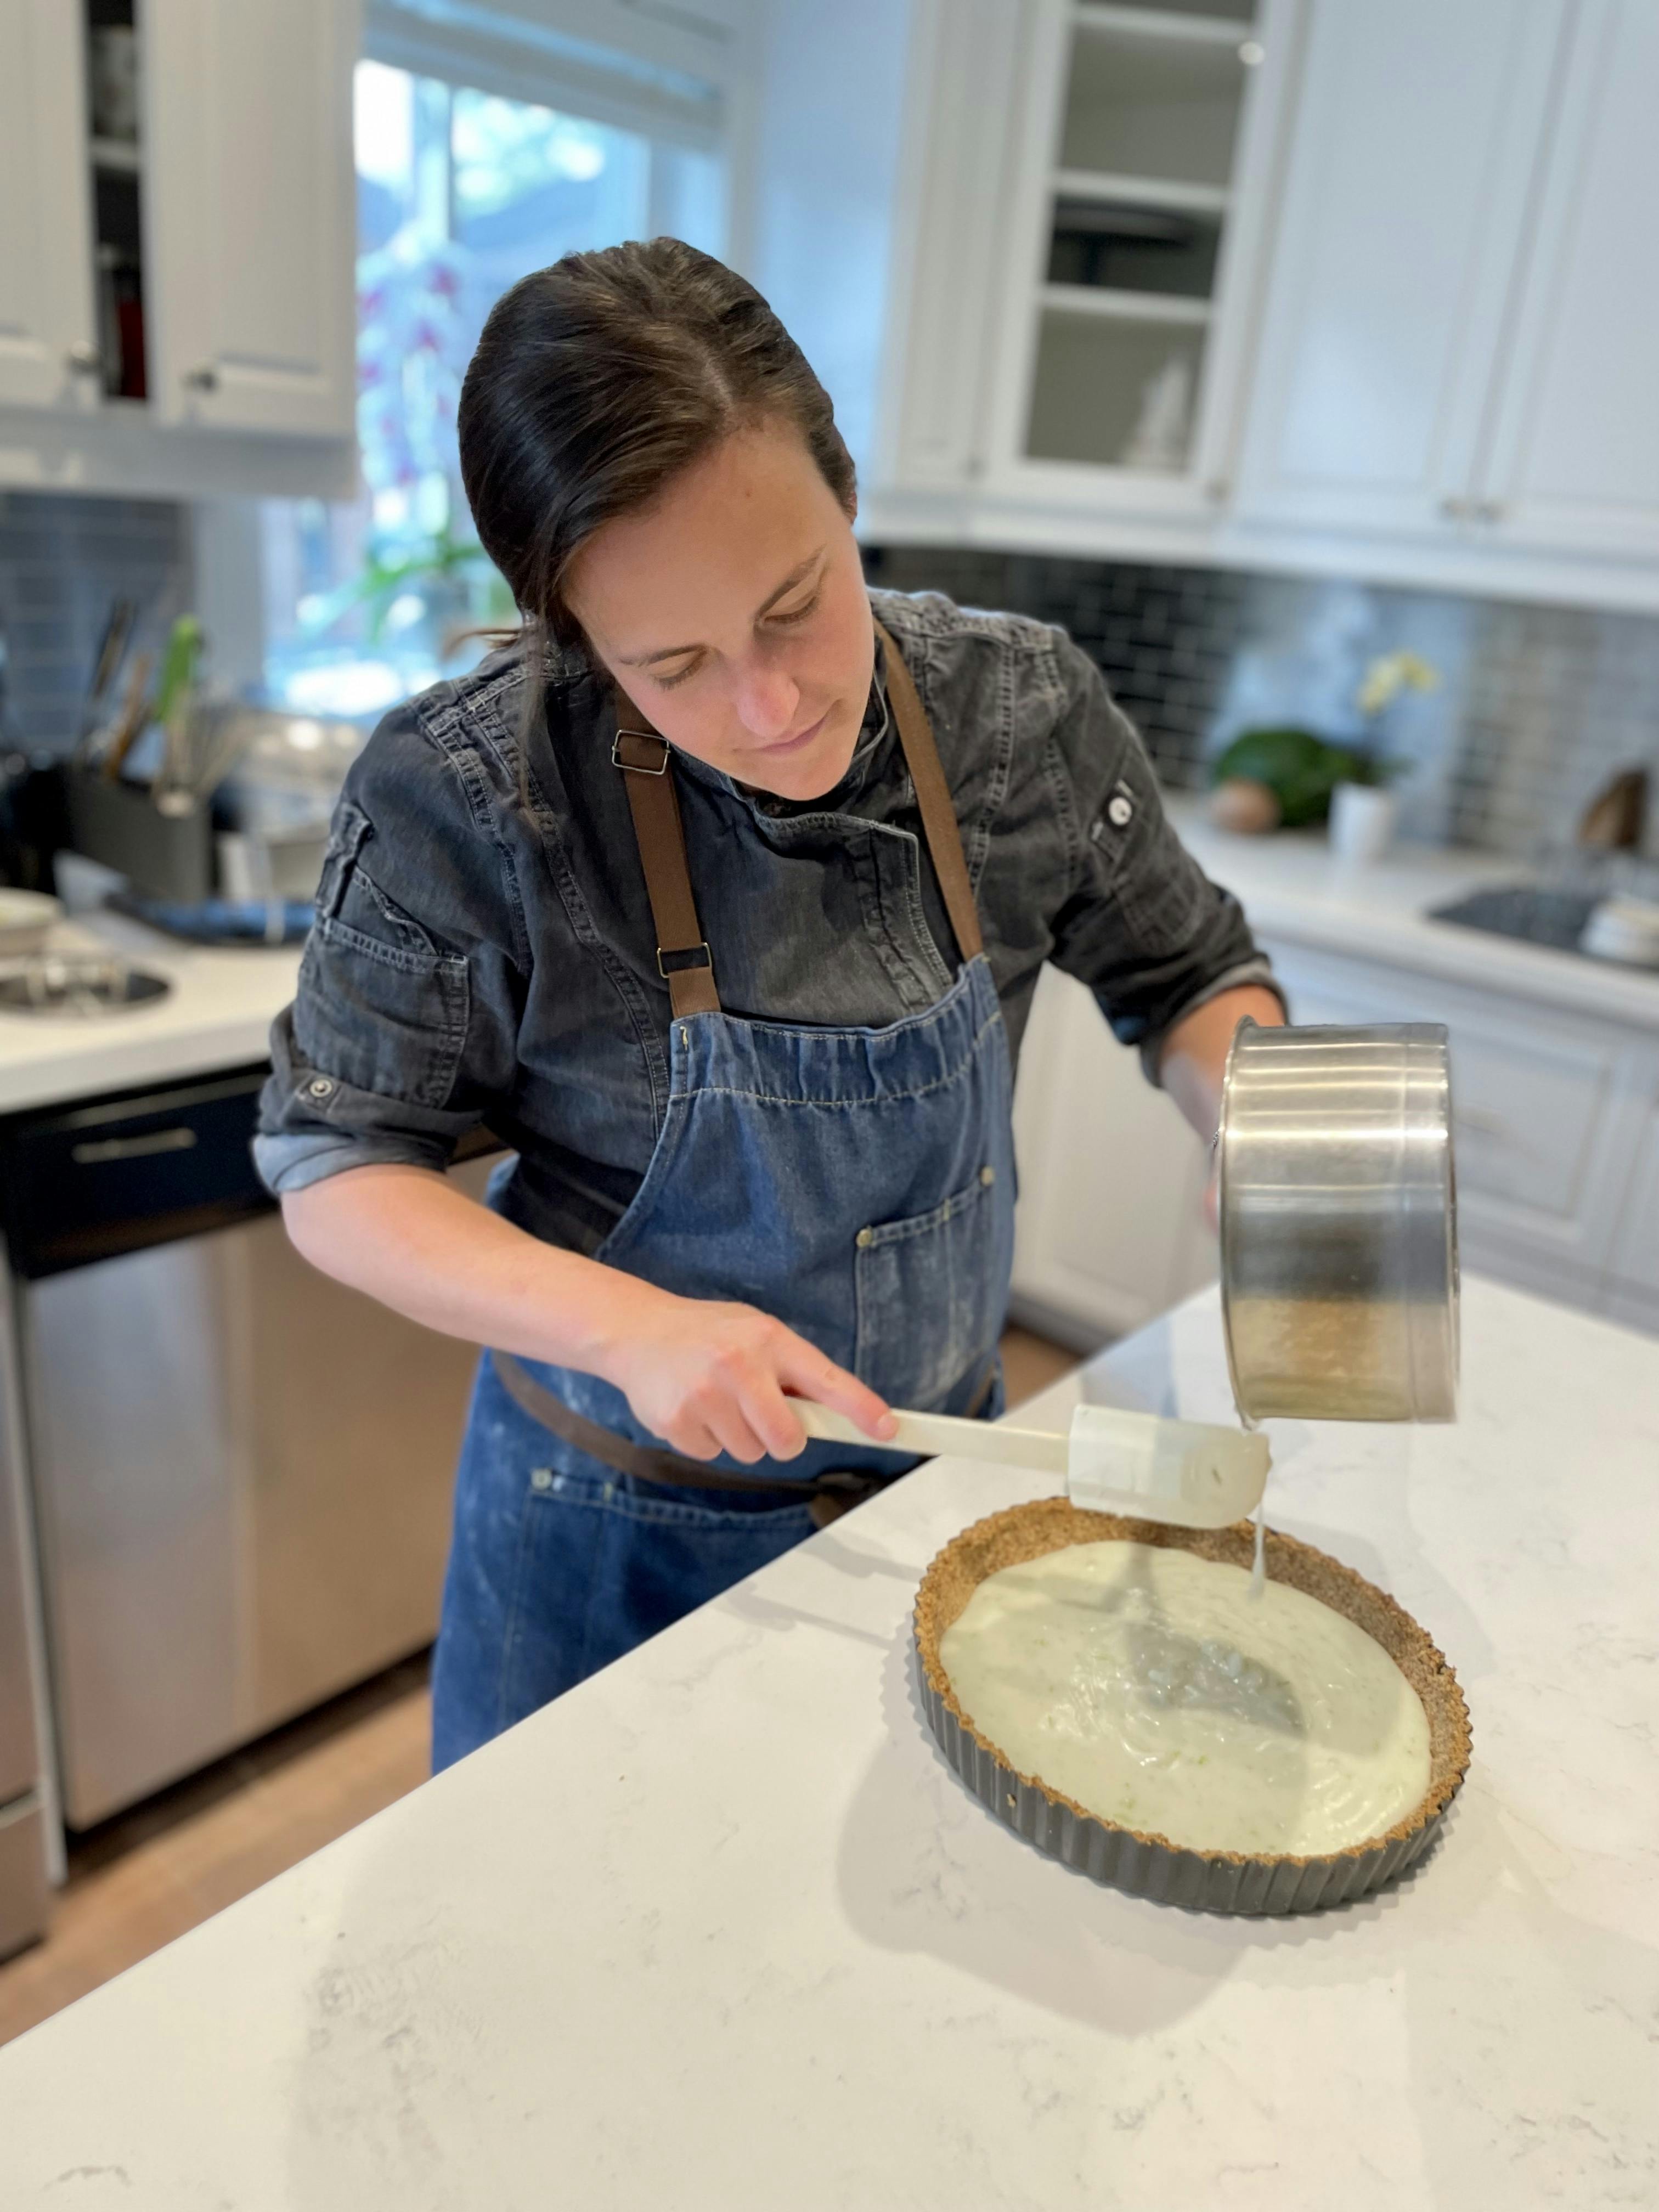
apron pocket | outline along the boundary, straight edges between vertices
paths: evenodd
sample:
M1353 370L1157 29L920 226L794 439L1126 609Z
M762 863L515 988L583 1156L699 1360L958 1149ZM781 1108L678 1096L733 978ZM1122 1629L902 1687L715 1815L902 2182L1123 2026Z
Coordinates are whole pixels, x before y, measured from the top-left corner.
M856 1338L854 1370L861 1380L895 1406L934 1410L968 1373L988 1359L1000 1330L1003 1269L998 1250L998 1214L992 1170L982 1168L972 1183L926 1213L866 1228L855 1241Z

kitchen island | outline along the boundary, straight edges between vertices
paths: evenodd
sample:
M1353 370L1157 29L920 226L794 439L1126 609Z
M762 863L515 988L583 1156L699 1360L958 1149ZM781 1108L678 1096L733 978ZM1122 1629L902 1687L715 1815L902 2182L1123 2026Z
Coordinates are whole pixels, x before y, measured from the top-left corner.
M696 2208L1253 2208L1606 2207L1659 2201L1659 1840L1653 1565L1659 1547L1659 1345L1478 1280L1466 1286L1464 1419L1445 1430L1275 1425L1269 1521L1343 1558L1415 1612L1457 1668L1474 1716L1474 1765L1437 1848L1403 1885L1351 1908L1288 1923L1195 1917L1103 1889L1034 1852L971 1798L932 1745L913 1692L908 1610L927 1560L967 1521L1053 1486L1018 1472L939 1460L267 1887L0 2053L0 2203L156 2212ZM1060 1423L1078 1393L1222 1419L1230 1405L1214 1295L1203 1294L1020 1413Z

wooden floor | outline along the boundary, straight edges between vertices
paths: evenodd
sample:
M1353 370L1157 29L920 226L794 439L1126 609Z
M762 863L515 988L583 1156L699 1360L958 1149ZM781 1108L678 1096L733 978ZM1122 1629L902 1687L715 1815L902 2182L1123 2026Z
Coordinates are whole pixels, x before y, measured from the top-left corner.
M429 1707L424 1656L409 1662L76 1840L47 1939L0 1967L0 2044L19 2034L270 1879L414 1788L428 1773ZM1072 1367L1075 1356L1024 1330L1010 1329L1002 1343L1009 1403L1018 1404Z

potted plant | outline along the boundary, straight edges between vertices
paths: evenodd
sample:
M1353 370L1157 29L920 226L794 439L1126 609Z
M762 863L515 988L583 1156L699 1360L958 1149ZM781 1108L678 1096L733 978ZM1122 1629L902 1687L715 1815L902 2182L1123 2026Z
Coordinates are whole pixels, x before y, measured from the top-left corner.
M1368 665L1354 701L1366 724L1367 740L1350 755L1350 764L1331 794L1328 835L1334 856L1357 865L1379 860L1391 843L1397 821L1397 800L1389 783L1403 764L1385 756L1380 745L1382 720L1402 690L1425 692L1437 687L1440 678L1433 666L1417 654L1403 651L1377 656Z

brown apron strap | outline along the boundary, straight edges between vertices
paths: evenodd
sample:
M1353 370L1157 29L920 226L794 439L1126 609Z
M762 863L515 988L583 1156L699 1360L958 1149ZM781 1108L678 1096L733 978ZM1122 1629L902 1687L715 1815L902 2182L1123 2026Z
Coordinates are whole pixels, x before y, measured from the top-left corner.
M638 1444L585 1418L532 1376L515 1357L494 1350L489 1355L499 1380L520 1408L562 1441L616 1470L647 1482L722 1491L775 1493L794 1488L805 1498L822 1494L847 1497L855 1504L897 1477L860 1471L829 1471L806 1482L791 1483L787 1479L738 1474L663 1449Z
M890 634L878 622L875 628L885 647L887 690L942 896L963 961L971 960L982 951L982 939L973 891L951 794L928 720L914 681Z
M658 966L668 986L674 1016L721 1010L709 948L702 935L691 886L669 746L649 727L629 727L623 716L642 722L639 711L619 690L617 726L611 760L623 773L658 943ZM982 952L982 935L949 787L916 686L890 634L878 621L875 629L885 647L887 690L945 908L964 963Z
M702 936L690 882L669 749L665 740L652 730L623 726L620 720L612 750L612 761L623 773L658 943L658 966L668 986L674 1016L720 1011L709 949ZM632 705L618 696L618 707L627 713Z

